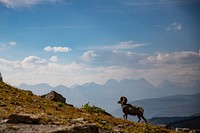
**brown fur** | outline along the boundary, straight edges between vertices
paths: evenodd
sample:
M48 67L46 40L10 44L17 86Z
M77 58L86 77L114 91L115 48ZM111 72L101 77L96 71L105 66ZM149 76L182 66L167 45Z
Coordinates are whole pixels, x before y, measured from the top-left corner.
M137 121L140 122L141 118L147 123L147 122L143 115L144 113L144 109L141 107L137 107L130 104L127 104L127 100L128 101L126 97L124 96L123 95L120 99L120 101L118 101L118 104L121 104L122 110L124 113L123 117L125 118L123 119L127 119L127 116L130 115L137 116L139 120Z

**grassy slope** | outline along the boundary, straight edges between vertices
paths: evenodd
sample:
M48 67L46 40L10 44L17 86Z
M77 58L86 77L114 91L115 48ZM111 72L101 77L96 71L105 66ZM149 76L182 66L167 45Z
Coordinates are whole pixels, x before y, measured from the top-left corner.
M44 123L60 124L65 125L70 125L69 120L80 118L84 118L86 120L90 122L95 123L101 128L106 130L113 131L115 126L124 132L173 132L156 126L152 126L144 124L140 124L108 116L102 114L92 113L88 113L87 111L72 107L59 103L44 99L38 96L33 94L30 92L18 89L11 86L2 82L0 82L0 118L6 119L11 114L16 114L20 113L27 114L32 114L37 116L41 118L41 122Z

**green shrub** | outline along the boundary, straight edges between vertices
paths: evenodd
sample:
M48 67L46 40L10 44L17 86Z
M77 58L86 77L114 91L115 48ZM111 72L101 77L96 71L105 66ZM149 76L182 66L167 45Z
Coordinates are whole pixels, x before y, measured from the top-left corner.
M58 102L58 106L60 107L64 107L64 103L60 102Z
M105 111L105 110L100 108L93 105L92 107L89 103L90 102L86 103L84 106L83 104L81 109L83 109L89 112L90 113L94 113L103 114L111 116L110 114Z

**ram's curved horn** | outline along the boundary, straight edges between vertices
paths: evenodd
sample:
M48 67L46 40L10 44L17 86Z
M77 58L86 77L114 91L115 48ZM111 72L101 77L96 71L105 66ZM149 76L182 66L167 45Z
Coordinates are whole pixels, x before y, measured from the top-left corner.
M121 96L121 101L123 104L127 103L127 99L124 95L122 98Z

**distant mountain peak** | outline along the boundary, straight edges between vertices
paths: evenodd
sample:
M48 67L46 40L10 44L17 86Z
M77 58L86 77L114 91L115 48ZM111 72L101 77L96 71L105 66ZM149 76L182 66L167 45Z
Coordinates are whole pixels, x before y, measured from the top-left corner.
M197 117L198 116L199 118L200 114L200 113L196 113L196 114L191 115L191 117Z
M64 90L71 89L63 85L59 85L55 87L54 88L58 90L61 89L59 90Z
M27 84L25 83L23 83L18 86L27 86Z
M72 88L72 89L77 87L81 85L78 84L75 84L69 87Z
M167 80L165 80L156 86L159 88L160 88L171 85L175 85L174 82Z
M151 87L155 87L144 78L139 78L141 79L124 79L120 81L120 84L126 84L129 85L127 84L132 85L142 85Z
M114 79L111 79L107 80L107 82L103 85L109 86L119 84L117 83L119 82Z
M144 78L139 78L141 79L137 79L138 81L149 82Z
M180 87L190 87L193 88L191 87L195 88L193 87L199 88L200 86L200 80L193 80L186 82L175 82L167 80L165 80L158 85L157 86L158 88L162 88L171 86Z
M62 88L67 87L63 85L59 85L55 87L58 88Z
M99 86L100 85L94 82L88 82L90 83L86 83L81 86L97 86L95 85Z
M51 86L49 84L45 83L40 83L35 85L42 85Z

